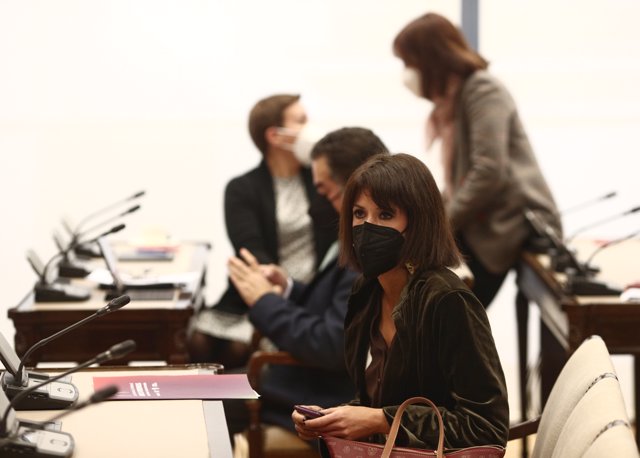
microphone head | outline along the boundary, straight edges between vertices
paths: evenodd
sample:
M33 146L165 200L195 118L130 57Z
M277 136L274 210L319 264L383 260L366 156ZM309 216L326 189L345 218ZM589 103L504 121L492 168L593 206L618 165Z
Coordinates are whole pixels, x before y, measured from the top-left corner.
M136 342L131 339L122 342L114 345L107 351L110 353L111 359L115 359L124 356L129 353L136 349Z
M135 205L128 209L123 215L133 213L140 209L142 207L139 205Z
M115 395L119 390L118 385L108 385L108 386L97 391L91 395L89 399L91 403L98 403L103 401Z
M111 300L107 305L108 311L113 311L117 310L121 308L129 303L131 299L128 295L121 295Z
M120 224L111 228L107 233L110 234L116 233L124 229L127 226L124 224Z

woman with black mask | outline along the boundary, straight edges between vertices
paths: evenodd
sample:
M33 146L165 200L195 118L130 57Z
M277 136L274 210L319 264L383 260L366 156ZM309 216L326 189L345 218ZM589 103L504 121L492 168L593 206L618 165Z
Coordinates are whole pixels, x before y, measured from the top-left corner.
M364 273L353 289L345 322L345 351L347 368L357 388L356 399L344 406L321 409L324 416L310 420L295 411L292 416L300 437L310 439L321 435L382 442L399 405L409 397L422 396L431 399L438 407L445 422L445 447L453 448L488 444L506 445L509 415L505 380L485 310L470 290L449 268L459 264L459 254L452 236L439 191L427 167L412 155L397 154L372 158L354 172L344 191L340 236L342 261ZM424 405L410 405L402 421L396 445L420 448L437 448L438 426L434 410Z

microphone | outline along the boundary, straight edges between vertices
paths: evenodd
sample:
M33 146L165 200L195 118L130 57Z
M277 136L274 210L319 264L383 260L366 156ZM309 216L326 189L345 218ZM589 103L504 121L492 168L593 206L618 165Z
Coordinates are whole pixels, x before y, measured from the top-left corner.
M88 215L79 222L73 229L67 224L65 224L66 229L70 231L70 235L78 234L84 225L91 220L98 216L122 205L128 202L132 201L145 195L146 191L142 190L142 191L137 192L132 195L98 210Z
M58 420L76 411L97 403L103 402L103 401L108 399L118 393L119 389L117 385L112 384L105 387L95 392L90 396L88 400L78 403L77 403L70 408L63 411L54 416L47 420L47 422L53 422Z
M82 288L76 285L66 284L56 282L50 271L53 262L66 256L66 254L78 244L78 242L73 242L68 248L55 254L49 260L41 269L40 267L41 263L35 259L38 258L32 250L27 253L27 258L32 267L39 276L39 280L34 287L36 302L59 302L80 301L87 300L90 296L90 291L86 288ZM90 241L94 241L101 237L118 232L125 228L125 224L115 226Z
M557 272L564 272L567 276L567 281L564 286L566 294L581 295L619 295L621 291L604 283L591 279L598 270L592 268L586 263L580 263L575 256L573 252L565 246L552 228L539 219L533 211L527 208L524 213L527 220L530 223L537 235L547 237L551 244L553 253L551 253L553 269Z
M96 217L130 201L134 200L144 195L146 191L140 191L125 199L97 211L86 217L78 224L73 229L67 221L63 220L63 223L73 240L77 240L81 236L116 219L123 217L138 210L141 207L138 205L131 207L127 210L105 220L98 224L94 224L93 228L83 230L83 227L90 221ZM99 257L99 254L95 248L90 246L87 242L76 246L74 251L79 255L83 255L89 257Z
M112 300L106 305L87 317L36 343L28 349L15 368L15 359L10 356L6 359L10 362L14 360L14 364L4 364L7 370L2 375L0 382L7 396L12 399L24 392L30 390L30 379L50 380L46 375L31 372L27 374L24 368L25 363L34 351L61 336L99 317L117 310L130 302L129 296L123 295ZM18 409L28 410L33 409L39 410L65 407L73 403L77 398L77 389L73 384L62 382L53 390L39 392L35 395L26 398L18 405Z
M73 452L74 444L73 439L70 434L54 430L53 422L45 424L20 420L16 418L14 409L10 406L9 401L4 393L0 391L0 411L8 410L6 422L0 426L0 455L4 458L22 458L26 457L39 458L51 458L70 457Z
M570 268L586 276L591 275L591 272L577 260L573 252L569 250L556 233L554 229L546 223L531 209L525 207L524 212L525 218L533 229L536 235L548 242L550 252L554 266L554 270L560 272Z
M136 349L136 342L130 339L114 345L107 350L84 362L74 367L34 385L16 394L15 397L11 398L9 404L5 409L2 415L2 420L0 420L0 433L6 430L7 419L11 409L15 409L16 406L20 404L22 400L26 398L40 388L59 380L83 369L95 364L100 364L104 362L122 357Z
M627 240L634 238L640 234L640 230L637 230L623 237L617 239L611 240L601 245L591 253L591 255L586 259L585 265L589 265L595 256L603 250L613 245L616 245Z
M133 213L140 209L140 205L136 205L131 207L125 211L118 214L100 222L85 230L81 232L77 231L73 233L70 245L74 245L74 247L83 243L88 244L93 243L93 241L77 242L81 237L98 229L129 214Z
M16 420L14 412L10 412L5 429L5 437L0 436L0 455L7 458L14 458L35 457L39 458L68 457L73 454L74 442L70 434L50 429L57 426L56 422L67 415L94 404L104 401L118 392L118 386L110 385L93 394L88 400L75 405L70 409L63 411L57 415L43 422L36 422L20 420ZM4 410L9 403L8 399L0 393L4 400L0 399L0 411Z
M4 433L0 434L0 455L7 458L14 458L35 457L39 458L68 457L73 454L74 442L70 434L51 429L60 418L94 404L104 401L118 392L117 386L110 385L92 394L88 401L77 404L71 408L43 422L34 422L15 419L15 412L9 406L10 412L7 419ZM9 400L0 391L0 411L4 411L9 404Z
M32 353L39 348L77 328L97 318L112 312L118 310L130 302L130 297L126 295L122 295L112 300L104 306L89 316L73 324L42 340L31 346L23 356L21 360L18 372L23 368L25 362Z
M562 210L560 213L564 216L575 211L591 206L602 201L607 200L616 196L618 192L613 191L603 195L581 203L569 208Z
M59 276L70 278L83 278L90 274L90 270L78 263L77 264L74 250L84 244L89 244L93 243L95 239L87 241L80 241L80 237L89 233L113 220L117 219L127 214L137 211L140 207L140 204L130 208L126 211L114 217L78 234L72 236L66 246L62 238L59 233L54 232L53 237L55 243L59 251L62 255L62 258L58 265ZM124 228L124 224L113 227L110 231L99 236L115 232Z
M77 242L81 237L96 230L97 229L106 225L127 215L135 212L140 209L140 205L135 205L124 211L99 223L94 225L90 228L82 231L75 231L72 235L71 242L75 242L73 249L76 254L91 258L100 257L100 253L94 245L96 238L88 241L81 242Z
M73 278L84 278L91 272L79 261L75 254L74 250L67 250L68 243L64 241L63 237L59 232L54 230L53 237L54 242L59 252L66 251L66 255L61 260L58 265L58 274L60 277Z
M43 423L16 421L14 406L20 396L27 396L25 391L9 402L5 395L0 392L0 405L3 409L2 419L0 421L0 455L4 457L36 457L40 458L69 457L73 454L74 442L72 436L68 434L47 429L55 420L64 416L69 413L102 401L113 395L118 391L117 387L108 386L92 395L88 400L76 406L70 411L64 412ZM85 362L46 381L29 389L34 391L47 384L92 365L121 357L134 350L137 344L132 340L128 340L113 346L108 350Z
M600 225L626 216L640 211L640 206L636 206L626 211L608 217L589 224L580 228L574 232L571 236L566 238L565 242L568 244L579 234L587 230Z
M26 253L27 260L34 271L38 275L38 280L34 286L35 302L68 301L82 301L90 298L90 293L88 289L80 286L57 282L48 270L45 274L45 266L39 257L33 250L29 249Z

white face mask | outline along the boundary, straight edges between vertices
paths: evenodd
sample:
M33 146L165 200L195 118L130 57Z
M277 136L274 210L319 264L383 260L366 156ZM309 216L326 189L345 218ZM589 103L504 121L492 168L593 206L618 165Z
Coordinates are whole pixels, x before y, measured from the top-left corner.
M293 142L289 143L283 143L281 146L282 148L292 152L301 164L305 166L309 166L311 162L311 151L316 142L322 138L324 133L321 129L310 123L306 123L302 129L298 131L288 128L281 127L277 130L282 134L294 137Z
M418 97L423 97L422 88L422 76L419 70L411 67L405 67L402 74L403 83L412 93Z

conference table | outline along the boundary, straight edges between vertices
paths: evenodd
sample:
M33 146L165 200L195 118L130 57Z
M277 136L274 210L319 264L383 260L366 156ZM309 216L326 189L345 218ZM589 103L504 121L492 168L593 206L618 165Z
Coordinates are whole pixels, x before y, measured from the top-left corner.
M175 287L170 288L169 297L161 300L132 300L129 304L120 309L92 320L40 348L32 353L26 363L57 362L79 362L88 360L117 343L129 339L135 340L137 344L136 350L113 364L125 364L131 361L163 361L169 364L183 364L188 362L186 342L186 332L189 321L195 310L203 304L207 261L210 248L207 243L195 242L184 242L174 247L170 260L119 260L118 269L137 279L145 276L163 281L168 278L178 279ZM15 329L15 350L20 357L35 343L93 314L107 303L105 290L99 287L99 283L86 279L72 279L72 284L87 288L90 292L90 299L79 302L36 302L34 293L30 291L18 305L8 310L8 317L13 321ZM130 253L131 247L125 242L113 243L115 254ZM100 258L90 262L92 268L104 267L104 263ZM132 298L135 291L131 291Z
M526 251L522 256L518 271L516 309L518 328L520 385L522 415L525 420L528 404L526 390L528 351L528 315L530 302L536 303L540 311L540 354L541 358L540 375L541 401L544 404L558 375L568 358L586 338L592 335L602 336L610 354L628 354L634 357L634 402L636 417L640 411L640 332L640 301L622 301L619 295L575 295L566 291L567 275L555 272L551 267L551 257ZM640 280L640 240L632 239L600 250L591 262L601 270L595 278L610 285L624 286ZM591 240L581 240L574 243L577 259L588 259L598 248L599 244ZM636 427L636 440L640 445L640 435Z
M197 458L232 458L232 450L221 400L137 400L133 401L117 400L108 400L63 416L56 425L60 431L71 435L74 443L73 458L149 457L160 458L190 457ZM79 404L93 394L93 376L144 375L189 375L201 373L212 373L211 369L192 366L177 366L134 368L122 366L90 369L73 374L71 381L79 389ZM46 422L61 411L44 411L16 411L16 417L20 420Z

